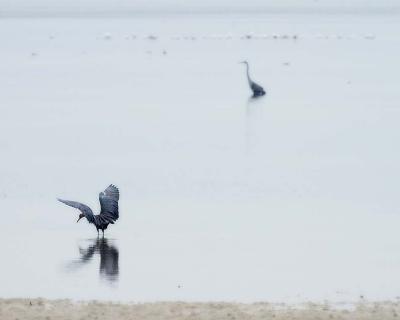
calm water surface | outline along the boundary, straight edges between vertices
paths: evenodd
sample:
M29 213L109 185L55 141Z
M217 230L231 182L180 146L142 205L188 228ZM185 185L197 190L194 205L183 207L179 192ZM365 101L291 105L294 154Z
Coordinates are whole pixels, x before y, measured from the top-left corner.
M0 164L1 248L0 297L35 297L145 301L174 300L296 301L310 299L357 300L361 294L370 299L393 299L399 291L400 252L398 186L400 179L398 60L400 49L398 16L381 15L286 15L165 17L126 19L9 19L0 20L0 88ZM97 195L111 183L116 184L121 190L120 220L106 231L105 238L98 238L95 228L83 221L77 224L78 211L56 202L56 197L80 201L99 210ZM267 89L268 96L256 100L250 99L243 66L237 63L245 58L249 61L253 78Z

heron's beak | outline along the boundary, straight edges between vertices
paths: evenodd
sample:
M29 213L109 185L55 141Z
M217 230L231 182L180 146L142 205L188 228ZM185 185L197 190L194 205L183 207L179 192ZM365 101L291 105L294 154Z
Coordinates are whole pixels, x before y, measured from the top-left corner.
M82 217L80 216L77 221L77 224L79 222Z

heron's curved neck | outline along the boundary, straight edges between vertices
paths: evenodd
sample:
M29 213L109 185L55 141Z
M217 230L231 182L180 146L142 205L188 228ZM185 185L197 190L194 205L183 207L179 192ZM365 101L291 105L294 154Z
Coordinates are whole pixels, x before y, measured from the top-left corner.
M246 65L246 71L249 84L251 85L252 82L250 78L249 71L249 66L247 62Z

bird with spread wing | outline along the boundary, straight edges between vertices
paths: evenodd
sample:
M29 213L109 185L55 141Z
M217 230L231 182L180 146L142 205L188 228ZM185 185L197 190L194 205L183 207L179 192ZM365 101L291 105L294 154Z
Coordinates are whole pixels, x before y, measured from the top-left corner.
M92 210L87 205L74 201L59 199L58 200L63 203L67 205L75 208L81 211L81 213L77 221L78 222L84 217L92 224L96 227L98 234L101 229L104 237L104 231L108 226L109 224L113 224L119 217L119 210L118 205L119 195L119 191L117 187L112 184L99 194L99 199L101 208L100 214L94 215Z

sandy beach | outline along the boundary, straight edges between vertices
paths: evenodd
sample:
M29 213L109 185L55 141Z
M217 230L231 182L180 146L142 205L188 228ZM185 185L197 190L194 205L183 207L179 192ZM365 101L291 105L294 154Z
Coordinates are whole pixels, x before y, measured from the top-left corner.
M124 304L92 301L88 302L73 302L69 300L21 299L0 299L0 319L71 319L111 319L115 320L122 319L162 319L166 320L171 319L177 320L184 319L250 319L254 320L261 319L294 319L317 319L321 320L328 319L362 319L397 319L400 312L400 302L363 302L350 306L319 304L308 303L303 305L291 306L283 304L255 303L251 304L233 303L198 303L164 302L137 304Z

